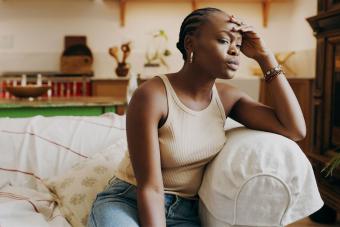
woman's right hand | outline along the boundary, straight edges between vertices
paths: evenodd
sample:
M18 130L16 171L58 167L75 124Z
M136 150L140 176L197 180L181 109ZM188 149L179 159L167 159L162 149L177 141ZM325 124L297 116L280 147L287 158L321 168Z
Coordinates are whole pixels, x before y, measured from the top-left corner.
M255 31L254 27L246 24L244 22L237 18L232 15L233 16L230 16L229 22L236 24L238 26L233 27L233 31L236 32L240 32L242 35L242 40L241 51L244 55L257 61L264 56L268 56L273 54L272 53L266 46L264 41L260 35Z

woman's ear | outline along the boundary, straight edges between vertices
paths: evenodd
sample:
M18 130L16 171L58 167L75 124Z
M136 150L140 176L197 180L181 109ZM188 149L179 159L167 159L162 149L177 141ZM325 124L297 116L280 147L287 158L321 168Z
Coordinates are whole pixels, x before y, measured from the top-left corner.
M186 53L187 58L189 57L191 52L193 52L194 48L194 43L193 36L189 35L186 35L184 39L184 46Z

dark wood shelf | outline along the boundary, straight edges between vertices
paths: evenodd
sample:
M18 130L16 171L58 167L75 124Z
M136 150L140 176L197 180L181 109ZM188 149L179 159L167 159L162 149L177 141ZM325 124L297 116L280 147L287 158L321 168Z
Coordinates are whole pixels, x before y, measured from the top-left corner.
M116 1L118 1L119 5L120 13L120 24L122 27L125 26L125 19L127 7L127 4L130 2L160 3L165 2L186 2L191 5L191 9L194 10L200 7L200 3L210 3L227 2L224 0L104 0L104 2L108 3ZM272 3L279 2L287 2L292 0L229 0L229 2L233 2L254 3L258 3L262 5L262 14L263 26L267 28L269 17L270 7Z

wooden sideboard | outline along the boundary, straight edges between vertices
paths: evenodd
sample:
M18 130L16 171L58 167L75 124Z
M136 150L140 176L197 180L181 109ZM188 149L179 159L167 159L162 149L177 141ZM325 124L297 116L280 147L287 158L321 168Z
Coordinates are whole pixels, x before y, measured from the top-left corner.
M125 106L125 100L109 97L71 97L67 98L59 97L54 97L52 98L40 98L32 100L26 99L19 99L15 98L5 99L0 99L0 117L31 117L36 115L51 116L97 116L107 112L117 112L120 106Z
M93 79L91 80L91 84L92 96L103 96L112 97L116 99L123 100L126 102L126 98L127 88L129 82L129 78L120 78L116 79ZM126 109L127 105L120 105L122 106L118 106L116 112L119 114L124 114ZM140 84L146 81L147 79L138 78L138 84Z
M314 78L287 78L287 79L295 94L297 98L303 113L305 119L307 131L306 138L302 140L297 142L300 147L306 154L311 152L312 130L313 132L312 125L312 98L314 82ZM266 82L261 78L260 87L260 94L259 101L267 105L272 105L273 102L271 97L276 94L269 95L268 88Z
M92 79L91 84L92 96L103 96L112 97L117 99L122 100L126 103L126 96L127 88L129 80L127 78L123 78L121 79ZM126 105L118 106L116 112L121 115L124 114L126 109Z
M95 96L107 96L122 99L126 99L127 86L129 81L128 79L94 79L91 81L91 85L92 95Z

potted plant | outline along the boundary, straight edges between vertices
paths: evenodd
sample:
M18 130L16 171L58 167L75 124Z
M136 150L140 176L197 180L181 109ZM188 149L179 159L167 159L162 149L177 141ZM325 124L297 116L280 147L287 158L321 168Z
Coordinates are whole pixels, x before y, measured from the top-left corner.
M340 154L337 154L336 156L332 158L332 159L321 172L327 171L326 172L326 177L331 176L332 176L334 170L336 170L340 165Z
M162 65L168 68L168 65L165 58L171 55L171 53L169 49L167 49L168 36L167 35L165 31L161 29L156 32L152 34L152 37L151 42L145 54L145 62L144 67L158 67Z

